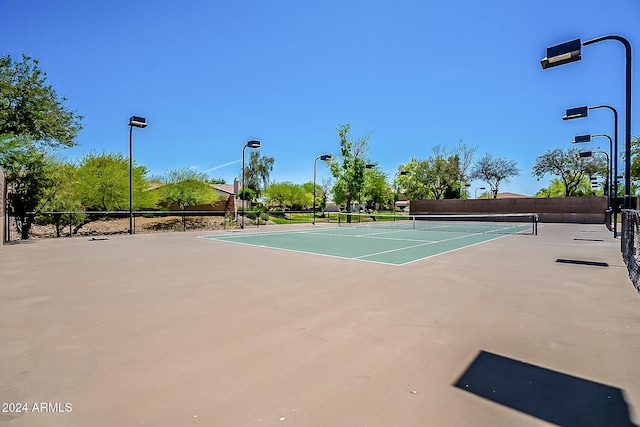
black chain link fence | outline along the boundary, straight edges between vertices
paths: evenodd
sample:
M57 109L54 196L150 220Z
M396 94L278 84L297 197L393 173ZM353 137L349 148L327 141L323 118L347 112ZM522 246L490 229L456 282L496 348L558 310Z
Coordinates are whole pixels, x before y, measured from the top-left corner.
M621 244L622 256L628 270L630 279L637 290L640 292L640 285L639 281L640 277L640 211L636 210L622 210L622 223Z

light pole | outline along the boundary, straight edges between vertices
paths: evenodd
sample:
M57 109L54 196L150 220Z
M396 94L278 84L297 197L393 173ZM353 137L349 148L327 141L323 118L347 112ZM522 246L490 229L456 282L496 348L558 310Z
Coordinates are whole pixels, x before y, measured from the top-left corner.
M464 194L466 197L469 188L471 187L471 184L467 183L463 183L465 184L461 185L461 192L460 197L462 200L462 188L464 188Z
M613 196L611 204L612 204L614 219L617 215L618 209L618 181L617 177L618 173L618 115L617 111L614 107L607 105L598 105L590 107L585 106L568 109L567 108L565 116L563 116L563 120L568 120L586 117L588 116L588 110L606 108L612 111L614 116L614 132L613 149L611 150L611 161L612 163L611 174L616 177L613 181ZM615 225L615 218L614 220L614 227Z
M581 47L607 40L614 40L623 44L625 48L626 60L625 78L626 82L625 123L625 186L624 205L627 209L631 207L631 199L630 195L631 181L631 87L632 72L631 46L628 40L620 36L612 35L608 35L585 41L583 44L579 38L565 43L547 48L547 56L541 60L541 67L545 69L564 64L580 60L581 58Z
M132 132L134 127L141 128L147 127L146 119L144 117L136 116L132 116L129 120L130 133L129 134L129 217L130 221L129 234L131 235L135 233L133 225L133 211L132 200L133 196L132 185L133 176L132 167Z
M579 152L579 157L582 158L586 158L591 157L595 154L603 154L606 156L607 160L607 176L606 180L608 181L610 173L610 169L609 166L610 162L609 155L604 151L597 150L595 151L583 151ZM605 184L605 190L606 188L606 182Z
M580 152L578 157L583 158L592 156L592 153L600 153L605 154L607 161L607 176L605 186L605 191L607 196L608 208L608 212L611 213L613 235L614 239L617 237L617 227L616 210L615 206L617 203L617 197L614 197L613 202L611 195L611 184L614 179L616 183L614 187L617 192L617 177L613 174L611 162L614 155L612 147L612 140L610 136L605 134L595 134L593 135L579 135L575 137L573 143L590 143L592 137L608 137L610 144L610 155L603 151L594 151L596 152L588 151ZM613 210L612 208L612 204L614 204Z
M479 187L475 189L474 193L474 197L475 199L479 198L477 196L477 191L480 190L486 190L486 187Z
M245 210L246 186L245 188L245 150L248 146L248 148L256 149L261 147L261 142L257 140L250 140L243 146L242 155L242 214L241 229L244 229L245 215L246 215Z
M394 176L393 184L394 184L393 202L392 205L392 215L395 214L395 207L397 193L398 189L396 185L397 179L400 176L405 176L409 175L409 171L398 171Z
M332 159L332 155L328 154L329 155L321 155L317 157L314 161L314 165L313 186L313 217L312 224L315 225L316 200L316 175L317 161L320 160L325 161L329 161Z

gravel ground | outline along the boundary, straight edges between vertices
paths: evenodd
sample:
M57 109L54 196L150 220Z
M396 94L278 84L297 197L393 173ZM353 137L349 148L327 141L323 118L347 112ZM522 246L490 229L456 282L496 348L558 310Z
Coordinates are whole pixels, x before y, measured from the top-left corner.
M77 230L73 232L73 236L84 236L107 235L128 234L129 228L129 218L118 218L114 219L106 219L93 221L86 224ZM152 233L161 232L184 231L182 218L178 216L171 217L155 218L135 217L134 227L136 233ZM195 231L218 230L225 228L224 217L217 216L213 217L202 216L200 217L187 217L185 221L185 226L187 231ZM51 224L34 224L31 229L30 234L30 238L34 239L58 237L55 226ZM12 223L12 225L9 236L11 241L19 240L20 234ZM60 229L60 237L69 237L69 228L68 224ZM227 224L227 227L235 227L235 225Z

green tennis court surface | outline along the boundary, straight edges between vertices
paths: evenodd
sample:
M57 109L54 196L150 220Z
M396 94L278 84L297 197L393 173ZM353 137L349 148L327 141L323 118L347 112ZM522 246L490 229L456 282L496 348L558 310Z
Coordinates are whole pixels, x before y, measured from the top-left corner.
M204 236L203 238L223 242L249 245L275 249L395 265L404 265L437 255L515 234L532 234L531 224L467 224L467 230L459 231L442 222L429 229L409 227L404 228L403 221L397 224L370 225L360 224L323 228L308 228L289 231L263 232L242 232L223 235Z

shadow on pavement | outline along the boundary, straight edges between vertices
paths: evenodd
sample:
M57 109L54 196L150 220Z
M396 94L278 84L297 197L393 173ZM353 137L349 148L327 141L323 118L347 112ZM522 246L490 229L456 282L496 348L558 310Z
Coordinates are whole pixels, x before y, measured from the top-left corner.
M636 426L630 421L629 408L621 389L576 377L484 351L481 351L460 378L455 382L454 386L500 404L557 425L569 426Z

